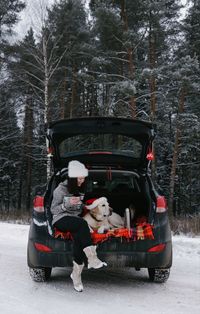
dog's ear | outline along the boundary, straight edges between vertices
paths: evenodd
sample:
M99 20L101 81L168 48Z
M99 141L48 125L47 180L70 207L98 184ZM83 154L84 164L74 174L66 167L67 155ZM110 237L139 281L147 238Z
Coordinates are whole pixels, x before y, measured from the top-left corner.
M94 216L98 214L99 209L98 206L94 208L89 211L94 215Z

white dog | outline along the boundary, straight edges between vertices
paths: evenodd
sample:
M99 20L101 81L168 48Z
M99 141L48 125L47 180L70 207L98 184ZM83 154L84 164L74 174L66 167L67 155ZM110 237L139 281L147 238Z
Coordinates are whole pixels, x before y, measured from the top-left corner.
M108 230L110 229L110 225L108 221L108 218L110 214L110 208L107 199L104 197L100 197L102 198L95 199L90 205L86 205L86 209L90 210L89 211L83 218L85 220L86 220L91 230L92 231L97 230L98 233L103 233Z
M86 209L90 211L82 218L86 220L89 226L91 231L97 230L98 233L104 233L104 232L114 228L119 228L124 226L124 222L123 218L119 215L113 212L108 203L107 198L103 197L96 199L90 205L86 205Z
M112 229L115 228L123 228L124 226L124 218L123 218L118 214L114 212L112 212L112 214L108 217L108 221Z

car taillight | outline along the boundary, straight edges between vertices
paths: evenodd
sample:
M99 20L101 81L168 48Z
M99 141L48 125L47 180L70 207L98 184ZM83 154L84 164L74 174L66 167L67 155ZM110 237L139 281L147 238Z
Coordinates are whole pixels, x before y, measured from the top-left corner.
M156 205L156 213L162 213L167 211L167 205L166 200L164 196L157 196Z
M35 242L34 244L36 249L39 251L44 252L52 252L52 249L49 247L43 244Z
M160 244L158 245L157 245L149 249L148 248L148 252L160 252L164 250L166 246L166 244Z
M153 152L149 151L151 152L148 152L147 157L146 155L147 160L151 161L154 160L154 156Z
M38 212L39 213L43 213L44 211L44 197L42 196L36 196L33 201L33 207L34 211Z

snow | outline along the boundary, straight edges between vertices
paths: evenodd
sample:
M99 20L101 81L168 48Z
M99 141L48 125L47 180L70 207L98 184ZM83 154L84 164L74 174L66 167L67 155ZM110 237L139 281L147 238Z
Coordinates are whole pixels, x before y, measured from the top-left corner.
M85 270L83 276L84 292L78 293L73 290L70 276L70 268L57 268L53 270L52 279L46 283L35 283L30 279L26 262L26 247L27 243L29 226L25 225L10 224L0 222L0 314L42 314L46 313L51 314L61 313L88 314L108 313L143 314L149 313L160 314L186 314L190 313L195 314L200 313L200 237L191 238L184 236L177 236L173 237L173 243L174 259L169 280L164 284L149 283L146 269L137 272L133 269L99 270Z

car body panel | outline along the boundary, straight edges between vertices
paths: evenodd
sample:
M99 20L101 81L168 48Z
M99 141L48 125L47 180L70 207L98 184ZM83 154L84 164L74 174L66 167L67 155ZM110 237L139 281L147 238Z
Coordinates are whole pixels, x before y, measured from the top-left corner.
M50 209L53 191L59 182L60 171L64 166L67 172L67 165L70 160L75 159L85 163L89 170L89 178L93 172L101 176L102 170L106 177L112 178L119 173L123 176L129 176L131 172L140 181L142 197L148 211L147 219L149 223L153 225L154 239L145 239L141 240L118 238L111 238L97 245L98 256L107 262L109 267L116 267L155 268L170 268L172 264L172 249L171 232L167 210L162 213L156 213L156 199L158 195L151 180L149 173L149 161L147 158L147 154L151 148L155 133L155 127L153 124L136 120L116 118L95 117L93 118L80 118L53 122L48 125L47 134L51 150L54 169L54 173L50 180L44 196L44 201L45 213L34 213L30 227L28 245L27 260L29 268L54 267L63 267L72 266L72 262L73 256L72 251L73 241L54 238L54 231L51 225L51 216ZM131 154L113 150L107 151L103 150L81 151L76 151L76 146L73 152L67 152L65 158L60 156L59 146L63 139L70 138L78 134L90 134L91 132L95 134L103 133L108 134L120 134L127 135L139 141L142 146L142 150L140 158L133 158ZM35 243L39 243L50 248L52 252L42 252L35 248ZM148 250L160 244L165 244L165 248L161 251L157 252L149 252ZM119 212L120 215L124 213Z
M172 261L172 254L171 231L169 225L168 217L166 213L161 214L155 216L154 232L155 240L146 240L128 241L125 239L112 238L98 245L98 255L106 260L110 267L126 267L124 266L146 268L161 267L171 267ZM49 234L47 226L38 226L32 221L29 234L28 255L28 265L31 267L66 267L72 265L72 241L68 240L56 239ZM36 251L34 244L38 242L52 248L52 252L49 253ZM148 252L148 249L161 243L165 243L166 245L165 249L161 252Z
M53 153L52 160L54 165L54 169L58 170L66 166L67 163L74 158L87 164L91 165L93 164L100 165L100 164L109 166L113 164L119 163L127 166L129 164L129 169L138 168L146 168L148 164L148 160L145 158L150 148L155 135L156 128L154 124L142 121L130 119L105 117L88 117L86 118L69 119L50 123L47 129L47 136L49 140L49 144ZM131 152L128 154L122 151L108 150L104 150L96 144L96 149L87 150L83 152L79 152L74 143L74 139L72 145L77 150L66 154L62 159L59 149L61 142L70 138L75 139L74 136L83 135L87 135L91 134L95 135L104 134L127 136L134 139L140 143L142 147L142 150L140 158L132 158Z

